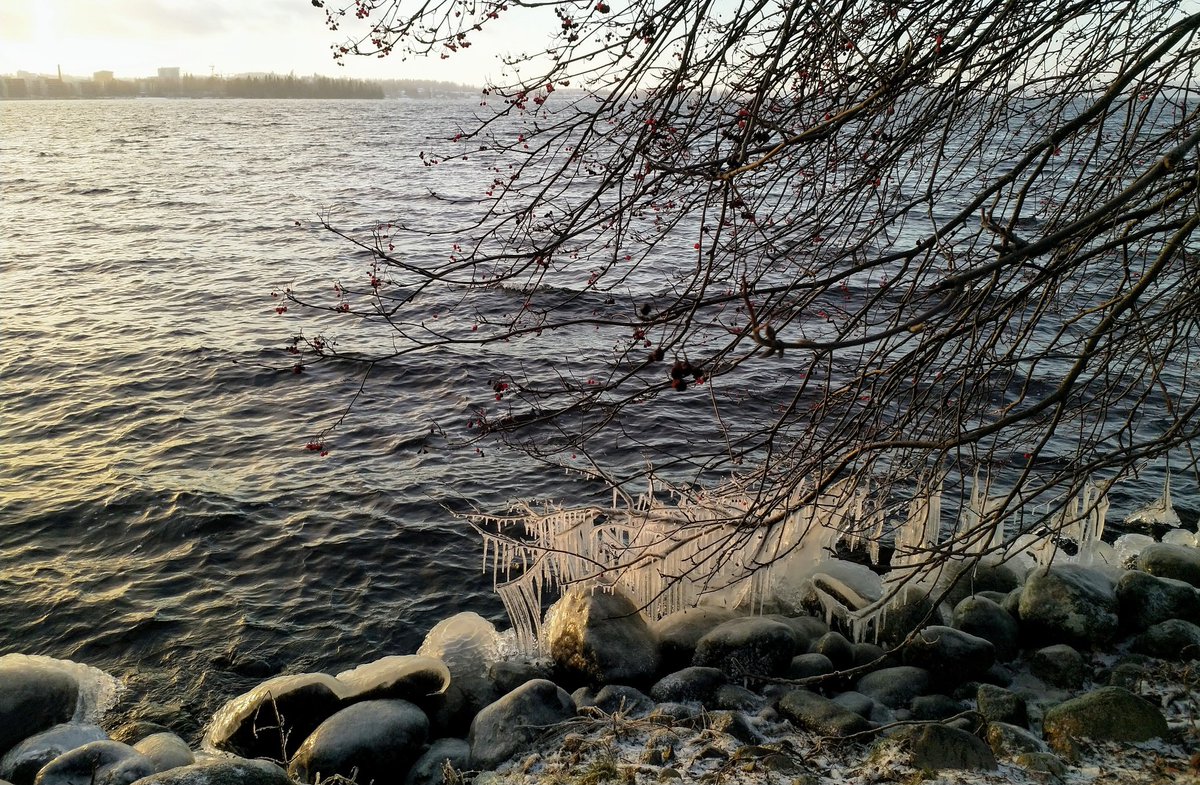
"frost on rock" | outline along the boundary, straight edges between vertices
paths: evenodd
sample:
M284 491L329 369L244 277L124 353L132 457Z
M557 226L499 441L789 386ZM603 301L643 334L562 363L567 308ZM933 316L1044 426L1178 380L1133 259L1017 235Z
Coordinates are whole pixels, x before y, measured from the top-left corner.
M1200 543L1196 534L1181 528L1175 528L1163 534L1161 541L1164 543L1192 547L1197 547Z
M73 678L78 686L78 695L75 710L70 722L74 724L95 724L117 701L123 688L117 679L97 668L67 660L62 660L40 655L8 654L0 656L0 665L13 667L30 666L48 667L62 672Z
M441 621L430 630L418 650L418 655L440 659L454 673L486 672L488 665L500 659L502 641L494 625L475 612L462 612Z

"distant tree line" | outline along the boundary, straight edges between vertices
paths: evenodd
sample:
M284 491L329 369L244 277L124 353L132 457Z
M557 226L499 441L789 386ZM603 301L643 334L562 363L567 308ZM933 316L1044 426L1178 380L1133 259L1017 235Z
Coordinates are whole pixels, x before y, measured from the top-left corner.
M382 99L386 96L384 83L350 78L304 77L268 74L264 75L229 77L185 75L178 79L147 78L130 80L118 79L73 79L6 77L0 80L0 98L15 99L126 98L139 96L201 98ZM423 81L413 82L410 87L400 80L390 80L387 94L432 97L435 83Z

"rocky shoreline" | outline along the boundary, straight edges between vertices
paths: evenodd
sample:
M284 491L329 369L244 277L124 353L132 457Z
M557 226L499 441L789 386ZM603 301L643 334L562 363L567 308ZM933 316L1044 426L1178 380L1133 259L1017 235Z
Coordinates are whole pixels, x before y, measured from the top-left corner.
M975 564L934 607L927 593L911 592L890 609L870 642L852 640L828 620L797 612L749 614L705 605L647 622L631 601L613 590L571 591L549 611L539 657L520 656L506 636L475 614L460 614L435 626L417 654L387 657L340 674L297 674L272 678L226 704L210 721L203 744L191 747L165 717L159 723L104 714L115 700L116 684L92 668L39 657L0 656L0 785L153 785L316 782L342 776L360 783L585 785L682 781L766 783L919 782L1200 782L1200 547L1159 543L1143 548L1124 573L1062 563L1020 574L1010 564Z

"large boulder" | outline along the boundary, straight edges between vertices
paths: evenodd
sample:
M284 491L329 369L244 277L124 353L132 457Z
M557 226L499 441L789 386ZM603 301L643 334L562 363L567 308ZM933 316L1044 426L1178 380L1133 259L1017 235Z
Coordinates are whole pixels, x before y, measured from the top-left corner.
M739 616L734 610L712 606L699 606L681 610L666 616L651 625L652 632L657 640L662 668L668 671L678 670L691 664L697 644L701 638L717 626Z
M922 668L928 671L934 684L943 687L952 687L966 681L977 680L987 672L995 662L995 648L989 641L951 627L941 626L930 626L921 630L902 650L902 661L906 665Z
M926 724L911 727L899 735L912 754L911 766L920 769L938 770L947 769L980 770L992 770L997 768L996 759L988 745L972 734L954 727L937 724Z
M249 758L265 757L280 760L289 760L296 749L318 726L342 707L345 685L327 674L311 673L274 678L229 701L215 715L205 737L207 744L214 748Z
M978 594L966 597L955 606L952 624L955 628L988 641L994 646L996 659L1002 662L1010 661L1018 654L1018 641L1019 627L1015 619L996 602Z
M67 723L58 725L28 738L8 751L0 761L0 779L9 781L13 785L32 785L39 770L48 763L68 751L95 741L107 740L108 736L99 726Z
M982 684L977 688L976 697L977 709L985 721L1025 727L1028 725L1028 709L1025 699L1016 693L994 685Z
M907 708L913 699L927 691L930 683L930 674L925 669L913 666L899 666L883 669L867 674L858 680L855 690L890 708Z
M548 611L543 630L544 645L562 679L569 684L603 684L614 683L636 685L651 683L658 669L658 648L647 623L635 604L621 593L573 591L565 595Z
M778 704L779 713L799 728L815 732L826 736L843 737L871 730L871 724L859 714L829 699L804 689L796 689L788 692L781 697Z
M404 785L447 785L445 774L447 765L456 771L465 770L469 766L470 746L465 740L456 738L442 738L432 742L428 748L410 768L404 780Z
M439 735L464 735L474 715L501 695L488 676L490 665L500 658L500 638L493 624L474 612L462 612L441 621L430 630L419 649L417 654L441 662L447 667L450 677L449 687L426 708Z
M522 750L530 746L547 727L563 722L574 715L575 707L570 695L552 682L545 680L532 680L483 709L473 720L468 737L471 767L475 769L492 770Z
M1167 722L1162 714L1155 706L1122 688L1109 686L1098 689L1050 708L1043 717L1043 735L1053 748L1064 753L1073 750L1075 739L1084 738L1102 741L1145 741L1166 736L1168 732Z
M732 620L719 625L699 640L693 660L694 665L719 668L732 677L779 676L784 674L797 650L797 635L789 625L776 621L759 617L746 617Z
M185 741L174 733L164 732L149 735L132 745L134 749L148 759L154 767L154 771L163 771L173 768L190 765L195 762L195 757Z
M301 745L289 764L288 775L302 782L316 782L338 775L349 778L357 772L357 780L365 783L399 780L420 756L428 735L429 719L415 704L402 700L373 700L353 704L329 717Z
M1062 643L1090 648L1106 644L1116 635L1118 623L1117 600L1113 582L1102 573L1079 565L1063 564L1035 570L1029 577L1020 596L1019 609L1022 633L1034 641L1045 643Z
M1029 664L1031 673L1049 685L1070 690L1081 688L1086 674L1085 662L1082 655L1074 648L1065 644L1057 644L1036 650L1030 655Z
M1124 629L1137 632L1164 621L1178 619L1200 624L1200 590L1188 583L1170 578L1156 577L1148 573L1134 570L1124 573L1116 584L1120 622Z
M282 768L268 761L237 758L216 758L181 767L171 769L137 780L133 785L294 785Z
M987 742L994 753L999 756L1012 757L1026 753L1044 753L1049 751L1048 747L1042 739L1030 731L1023 727L1002 722L993 721L988 724L986 730Z
M712 704L719 689L728 683L728 678L722 669L712 667L692 666L667 675L654 684L650 691L650 696L659 703L677 703L698 702L707 706Z
M1007 593L1021 586L1021 577L1011 565L994 558L988 558L981 561L961 561L953 560L947 563L942 579L943 586L953 583L944 600L955 607L966 597L987 591Z
M452 679L450 670L446 663L435 657L424 655L397 655L382 658L339 673L335 684L326 682L342 696L342 704L373 700L405 700L425 708L436 702L449 687ZM303 677L281 677L286 679Z
M39 771L34 781L36 785L126 785L155 773L154 764L128 745L109 740L102 740L89 743L64 753L48 763Z
M0 657L0 754L5 753L20 741L73 718L80 689L76 679L64 670L32 658L22 657Z
M854 644L842 634L835 631L831 631L821 636L811 643L808 649L810 653L824 655L830 661L834 668L838 670L850 668L854 665L855 653Z
M1193 660L1200 660L1200 626L1181 619L1172 619L1151 626L1135 638L1130 646L1132 651L1161 659L1182 662Z
M1156 543L1141 550L1136 560L1136 568L1157 577L1174 579L1185 582L1200 589L1200 548L1164 543Z

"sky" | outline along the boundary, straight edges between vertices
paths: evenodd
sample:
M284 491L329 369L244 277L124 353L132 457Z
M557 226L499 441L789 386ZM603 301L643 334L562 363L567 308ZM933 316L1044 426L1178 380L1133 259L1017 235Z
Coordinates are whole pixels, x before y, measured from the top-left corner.
M19 70L53 74L60 65L64 74L87 76L98 70L112 70L118 79L154 75L159 67L177 66L191 75L227 74L264 71L382 79L399 78L444 80L474 85L483 85L489 76L500 76L494 56L505 48L502 42L529 38L500 28L488 37L475 39L475 46L444 61L433 59L403 62L396 55L383 59L360 57L348 58L346 67L336 67L330 52L330 44L341 43L344 32L331 32L325 27L323 11L312 6L310 0L0 0L0 74L11 74Z

